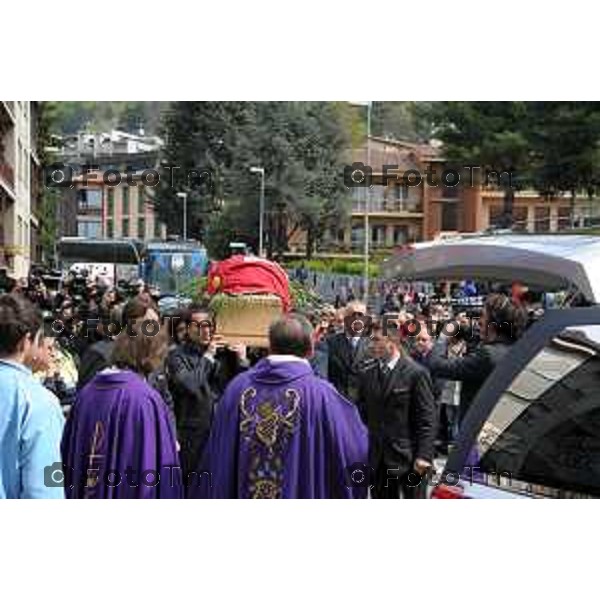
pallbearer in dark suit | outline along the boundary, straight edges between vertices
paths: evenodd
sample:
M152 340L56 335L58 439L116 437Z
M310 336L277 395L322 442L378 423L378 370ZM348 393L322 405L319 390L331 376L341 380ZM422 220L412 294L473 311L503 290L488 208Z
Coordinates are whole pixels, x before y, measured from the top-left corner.
M432 465L436 420L435 404L430 376L426 370L404 354L397 332L388 327L386 337L379 326L374 326L369 350L372 357L376 359L361 373L358 400L359 410L369 429L369 464L374 471L375 481L371 493L374 498L424 498L426 493L426 474Z
M369 340L367 336L368 330L368 319L366 315L366 307L361 302L351 302L346 309L346 316L344 320L344 331L334 334L328 338L328 379L340 393L353 402L357 403L358 395L359 375L368 356L368 350Z

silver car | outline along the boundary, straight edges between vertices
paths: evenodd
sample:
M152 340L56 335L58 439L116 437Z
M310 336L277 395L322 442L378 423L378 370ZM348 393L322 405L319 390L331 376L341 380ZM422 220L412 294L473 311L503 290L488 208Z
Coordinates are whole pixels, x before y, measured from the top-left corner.
M547 310L512 347L509 356L496 367L474 399L462 422L457 442L440 475L433 478L431 492L432 498L530 498L537 497L570 498L600 497L600 237L557 235L489 235L458 238L450 241L416 244L410 253L393 257L384 263L383 271L390 278L425 280L474 278L506 282L517 281L548 291L566 290L564 308ZM573 308L574 301L590 306Z

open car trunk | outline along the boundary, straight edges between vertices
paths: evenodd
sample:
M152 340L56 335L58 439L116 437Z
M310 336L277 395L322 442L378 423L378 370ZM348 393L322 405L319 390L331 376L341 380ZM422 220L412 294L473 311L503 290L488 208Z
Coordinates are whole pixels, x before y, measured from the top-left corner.
M467 236L436 242L420 243L386 260L382 265L383 276L389 279L440 280L474 279L509 283L519 281L526 285L548 291L569 288L578 290L587 302L597 304L600 297L600 238L591 236L557 235L498 235Z

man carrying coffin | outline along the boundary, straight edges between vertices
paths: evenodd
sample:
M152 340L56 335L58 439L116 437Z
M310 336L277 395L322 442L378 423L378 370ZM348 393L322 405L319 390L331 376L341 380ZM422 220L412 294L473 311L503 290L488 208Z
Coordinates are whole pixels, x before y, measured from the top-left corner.
M192 497L232 498L358 498L366 496L366 487L352 487L348 474L353 464L367 462L367 432L354 405L338 393L330 383L314 375L307 359L312 353L313 330L304 317L287 315L275 321L269 329L269 354L252 369L237 376L229 385L218 407L196 484L190 484Z

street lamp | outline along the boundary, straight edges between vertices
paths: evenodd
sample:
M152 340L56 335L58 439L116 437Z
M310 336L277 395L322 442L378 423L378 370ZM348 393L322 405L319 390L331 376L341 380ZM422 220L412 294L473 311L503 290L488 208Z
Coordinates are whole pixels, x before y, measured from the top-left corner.
M261 189L260 193L259 216L259 256L263 258L263 240L264 218L264 191L265 183L264 185L265 173L264 168L260 167L250 167L250 172L255 173L259 173L261 177Z
M369 220L370 198L370 186L365 191L364 227L364 283L365 287L363 300L366 306L368 304L369 286ZM362 106L367 106L367 156L366 163L370 168L371 157L370 148L371 126L371 119L372 101L350 101L350 104Z
M369 238L370 236L369 227L370 193L370 186L366 190L364 224L365 235L364 246L364 279L365 283L364 298L364 302L368 307L369 285ZM372 102L368 101L367 106L367 166L370 166L371 162L370 144L371 130L371 116Z
M187 241L187 198L188 194L184 192L180 192L175 195L183 200L183 241Z

